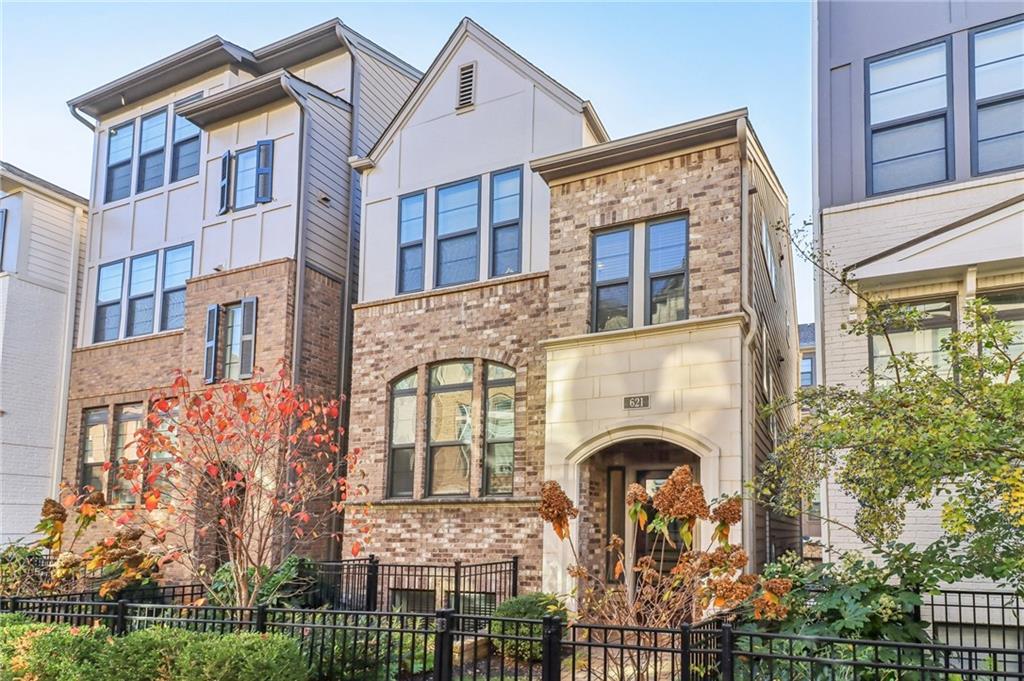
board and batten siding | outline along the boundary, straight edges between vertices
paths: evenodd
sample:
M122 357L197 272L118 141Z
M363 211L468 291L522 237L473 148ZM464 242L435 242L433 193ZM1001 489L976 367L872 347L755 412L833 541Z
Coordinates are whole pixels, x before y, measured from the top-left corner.
M306 261L311 265L341 280L348 279L349 248L348 239L348 219L351 202L351 172L346 160L352 137L352 108L343 102L332 103L316 96L308 96L303 104L306 113L307 139L304 190L306 197Z

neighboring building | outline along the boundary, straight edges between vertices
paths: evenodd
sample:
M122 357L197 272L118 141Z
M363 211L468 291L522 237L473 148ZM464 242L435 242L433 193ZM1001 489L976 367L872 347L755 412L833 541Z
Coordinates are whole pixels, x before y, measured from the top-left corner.
M75 316L75 303L84 246L87 200L8 163L0 162L0 546L29 537L38 520L43 499L53 494L59 474L59 442L62 438L64 417L64 394L67 390L69 361Z
M364 204L359 296L354 315L351 445L361 448L375 516L373 551L387 560L406 562L500 559L520 554L526 587L565 590L566 549L544 531L536 510L542 480L558 479L582 509L576 528L588 563L603 567L608 530L625 535L625 486L636 480L654 490L676 464L691 463L710 496L740 490L770 446L778 426L756 416L757 405L795 388L797 338L789 244L772 226L787 222L788 202L742 110L610 142L592 107L467 18L459 25L401 111L368 155L352 162L363 174ZM799 544L798 523L751 513L738 536L761 564L773 551Z
M815 323L807 323L798 325L800 366L799 370L799 387L806 388L817 386L816 356Z
M804 557L811 559L820 559L822 551L821 544L821 531L822 527L821 516L821 492L817 491L812 498L806 501L805 512L801 517ZM817 386L816 348L815 327L814 323L799 324L798 330L799 336L799 356L800 360L799 375L799 388L811 388Z
M248 378L258 366L270 370L283 358L308 393L335 396L346 391L350 303L355 293L360 207L359 181L345 159L366 153L422 74L334 19L251 52L215 36L69 101L72 113L95 132L95 151L82 302L71 365L63 476L70 483L106 490L110 504L134 504L132 492L117 488L114 471L145 414L147 395L170 384L174 369L190 370L199 381Z
M920 306L927 318L918 332L893 330L897 349L914 352L941 368L948 365L939 344L959 322L966 302L980 296L995 304L1000 316L1024 326L1024 137L1024 16L1019 3L953 1L949 3L889 3L819 2L816 6L815 195L818 238L823 249L850 274L859 290ZM865 385L871 370L885 366L883 345L844 333L840 326L864 312L854 296L818 280L817 294L819 331L818 366L823 385ZM941 535L937 511L910 513L903 540L927 542ZM827 515L850 524L858 505L830 483L826 499ZM839 549L859 547L857 539L845 529L826 528L826 541Z

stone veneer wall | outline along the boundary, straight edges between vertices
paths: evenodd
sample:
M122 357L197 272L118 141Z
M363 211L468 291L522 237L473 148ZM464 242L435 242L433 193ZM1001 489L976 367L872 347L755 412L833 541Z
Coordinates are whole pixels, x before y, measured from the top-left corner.
M116 405L143 402L155 391L169 388L175 370L180 369L191 372L193 385L201 384L206 312L208 305L233 303L246 296L257 296L258 302L255 362L269 372L274 371L279 358L291 362L292 322L294 307L294 260L284 259L259 265L193 278L187 283L185 328L181 330L77 348L73 351L69 392L68 420L63 461L62 479L72 484L78 484L83 410L95 407L108 407L112 412ZM106 535L110 529L97 522L79 542L79 546Z
M540 342L547 336L547 275L542 274L513 277L356 306L354 313L350 446L363 450L359 469L370 492L358 501L373 501L371 543L366 549L387 561L440 563L460 559L470 563L522 556L522 579L524 588L538 588L542 528L535 512L543 470L545 362ZM480 498L482 435L475 426L470 499L423 499L426 461L425 397L421 394L417 409L419 423L415 459L414 487L417 499L386 501L389 383L408 371L441 360L478 358L504 363L516 369L515 464L512 497ZM346 544L351 545L352 531L346 533ZM421 368L421 385L427 375Z

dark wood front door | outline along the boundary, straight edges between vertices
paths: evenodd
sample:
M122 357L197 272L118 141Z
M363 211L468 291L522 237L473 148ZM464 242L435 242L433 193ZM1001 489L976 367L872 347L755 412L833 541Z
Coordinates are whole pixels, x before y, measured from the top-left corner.
M674 547L670 545L663 539L658 539L659 535L637 529L634 557L636 561L644 556L651 555L655 565L663 572L668 572L677 564L682 546L678 523L672 523L669 528L669 534ZM660 487L672 473L672 469L653 469L649 470L638 470L636 482L645 488L649 498L653 499L654 495ZM653 519L656 512L650 501L646 506L648 518Z

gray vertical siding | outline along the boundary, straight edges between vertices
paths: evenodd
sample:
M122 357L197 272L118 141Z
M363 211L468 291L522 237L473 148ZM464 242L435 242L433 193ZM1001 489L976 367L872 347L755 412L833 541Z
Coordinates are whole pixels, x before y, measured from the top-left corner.
M306 151L306 173L303 190L306 204L306 261L311 265L342 280L347 279L348 251L348 220L351 208L351 172L347 161L353 132L351 109L340 102L336 104L315 96L309 96L305 100L308 147Z

